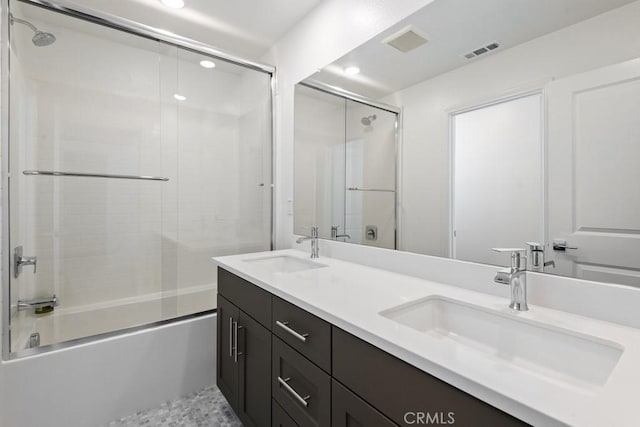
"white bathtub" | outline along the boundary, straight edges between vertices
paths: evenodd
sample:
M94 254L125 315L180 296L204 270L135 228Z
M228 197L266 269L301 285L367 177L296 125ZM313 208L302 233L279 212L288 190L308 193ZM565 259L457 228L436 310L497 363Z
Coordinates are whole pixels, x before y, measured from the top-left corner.
M29 314L28 318L24 317L19 320L20 329L13 348L19 350L28 348L29 334L36 332L40 334L40 345L43 346L125 329L210 310L216 307L217 284L209 284L121 299L101 303L65 308L64 298L60 301L60 305L51 313L40 315Z
M0 427L18 426L79 427L101 426L108 422L203 388L215 384L216 314L208 314L92 341L57 350L0 363ZM215 305L215 288L210 286L189 289L171 294L147 295L143 298L64 310L63 305L53 313L37 317L34 329L41 334L41 345L63 341L129 327L133 321L139 324L157 321L159 314L183 314L197 307L209 309Z

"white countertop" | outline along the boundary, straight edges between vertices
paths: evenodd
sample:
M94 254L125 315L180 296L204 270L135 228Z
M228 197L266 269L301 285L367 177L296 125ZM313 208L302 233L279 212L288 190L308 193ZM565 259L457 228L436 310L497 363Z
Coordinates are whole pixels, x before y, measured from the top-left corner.
M637 389L640 384L640 330L633 328L530 304L528 312L515 312L507 308L508 299L327 257L313 260L328 267L291 273L275 273L247 260L282 254L307 260L308 253L293 249L213 258L217 264L264 289L300 307L426 372L484 401L533 425L620 426L637 426L640 418L637 413ZM472 304L479 307L500 312L508 316L516 316L615 343L625 350L604 385L571 383L525 372L495 358L482 356L463 345L436 342L423 333L379 315L381 311L428 296L441 296Z

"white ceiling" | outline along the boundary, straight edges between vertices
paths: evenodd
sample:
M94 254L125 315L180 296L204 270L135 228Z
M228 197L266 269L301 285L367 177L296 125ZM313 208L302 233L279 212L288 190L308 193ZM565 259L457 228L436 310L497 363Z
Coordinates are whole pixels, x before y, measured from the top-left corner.
M373 99L377 99L435 76L470 63L463 55L497 40L502 46L494 52L498 52L576 23L629 3L634 0L436 0L411 16L393 26L310 77L314 80L321 81ZM386 38L409 25L413 25L427 35L429 42L406 54L380 42ZM357 76L347 76L343 73L344 67L356 65L362 70ZM482 60L489 53L470 61Z
M161 4L160 0L73 0L71 3L122 17L165 30L211 45L229 53L253 60L259 60L273 44L277 41L305 15L315 7L322 0L185 0L186 6L182 9L171 9Z

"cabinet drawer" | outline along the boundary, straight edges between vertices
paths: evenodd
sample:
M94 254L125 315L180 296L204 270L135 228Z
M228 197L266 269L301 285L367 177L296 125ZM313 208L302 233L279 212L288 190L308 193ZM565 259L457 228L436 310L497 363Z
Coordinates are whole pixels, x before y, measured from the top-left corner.
M395 427L396 425L370 405L335 380L332 380L332 427L356 427L365 426L388 427Z
M409 414L409 420L416 420L416 413L429 413L448 424L451 412L456 425L465 426L485 425L496 426L520 426L526 424L490 405L410 365L362 340L347 333L336 327L332 327L332 365L334 377L396 423L402 425L406 424L405 415Z
M327 372L331 372L331 325L323 320L300 308L281 299L274 296L272 302L272 317L273 321L272 326L272 332L288 344Z
M276 401L272 399L272 427L298 427L298 426Z
M314 426L330 426L330 419L331 377L322 370L273 334L272 353L272 396L300 427Z
M255 285L221 268L218 268L218 293L237 306L243 311L248 314L264 326L269 329L271 328L271 294Z

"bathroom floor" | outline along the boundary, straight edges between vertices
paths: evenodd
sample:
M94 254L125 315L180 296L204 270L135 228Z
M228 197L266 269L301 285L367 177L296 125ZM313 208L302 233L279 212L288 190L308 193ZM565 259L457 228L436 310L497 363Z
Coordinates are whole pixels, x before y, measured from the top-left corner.
M224 397L216 386L211 386L182 398L164 403L159 407L139 412L108 424L107 427L135 427L139 426L154 427L160 426L181 427L207 427L211 426L232 427L242 427L241 423L232 410Z

